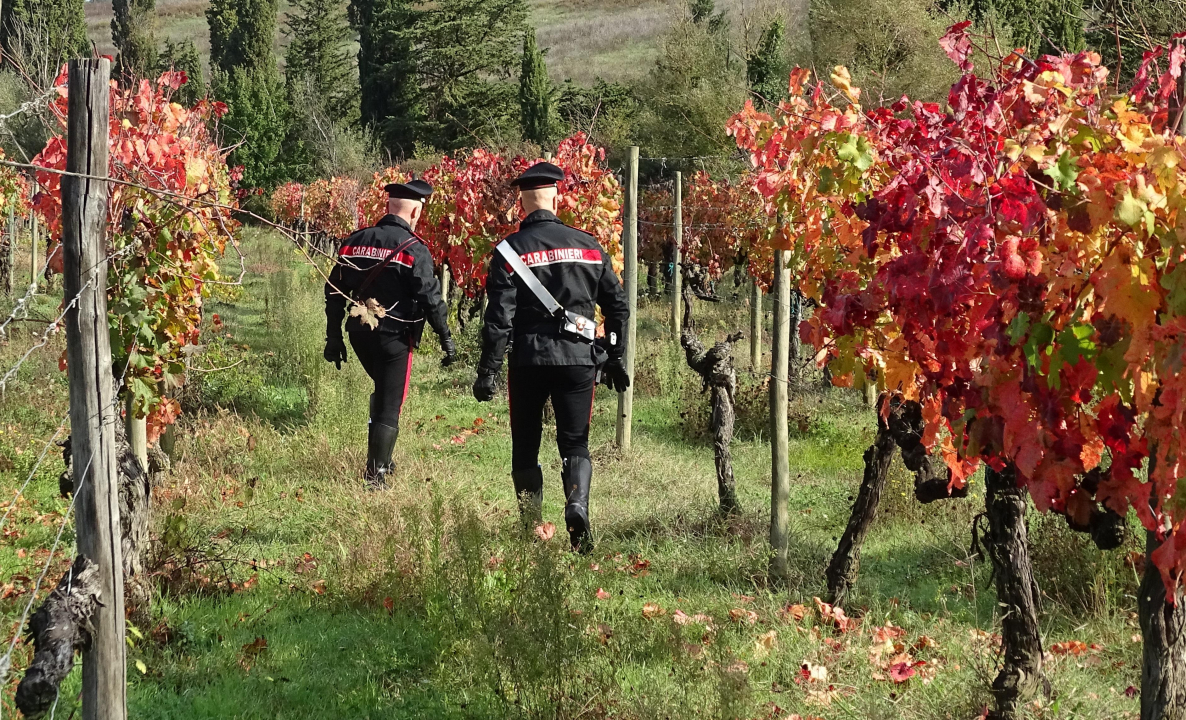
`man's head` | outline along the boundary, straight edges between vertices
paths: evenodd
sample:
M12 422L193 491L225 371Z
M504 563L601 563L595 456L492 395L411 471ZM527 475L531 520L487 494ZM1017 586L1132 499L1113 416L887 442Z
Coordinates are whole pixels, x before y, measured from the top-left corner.
M433 193L433 188L427 183L422 180L413 180L406 183L394 183L386 186L385 190L388 194L387 212L405 220L414 231L422 214L426 200Z
M548 162L542 162L534 165L513 181L512 185L520 189L520 200L525 212L529 214L538 210L547 210L554 213L558 210L560 196L558 190L557 183L564 180L565 175L562 169Z
M414 231L422 214L424 206L424 201L418 200L412 200L401 198L388 198L387 209L388 214L397 216L405 220Z
M529 214L541 209L556 213L558 209L560 197L557 186L553 185L545 187L530 189L524 189L520 191L520 200L525 213Z

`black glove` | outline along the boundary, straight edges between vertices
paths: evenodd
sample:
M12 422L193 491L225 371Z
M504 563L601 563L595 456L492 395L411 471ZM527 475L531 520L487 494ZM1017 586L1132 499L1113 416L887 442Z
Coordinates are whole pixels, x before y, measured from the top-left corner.
M480 402L487 402L493 399L496 391L496 374L480 372L473 387L473 397Z
M460 359L454 342L450 334L441 338L441 347L445 356L441 363L442 367L449 367L457 363Z
M632 383L621 358L612 358L605 365L602 372L602 383L620 393L628 389Z
M339 371L342 363L347 362L347 352L345 343L343 338L327 338L323 356L327 362L334 363Z

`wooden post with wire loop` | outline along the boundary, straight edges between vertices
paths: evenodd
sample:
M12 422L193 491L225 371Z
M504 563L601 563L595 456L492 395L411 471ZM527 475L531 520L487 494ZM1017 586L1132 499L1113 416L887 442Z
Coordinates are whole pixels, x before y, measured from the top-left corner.
M772 554L771 561L771 574L776 580L785 581L789 574L788 557L789 485L788 387L791 322L791 274L788 266L789 252L777 249L774 254L774 313L770 386L770 411L772 466L770 540Z
M635 366L637 327L638 247L638 181L639 147L632 146L629 153L626 218L623 235L624 281L629 310L629 318L626 329L625 368L633 382ZM616 442L620 449L630 450L632 439L633 385L624 392L619 393L618 414L616 429Z
M674 239L672 275L672 307L671 305L673 335L678 342L681 336L682 304L682 250L683 234L682 211L682 172L676 171L674 175L674 187L673 192L674 204L673 213Z
M78 552L99 566L100 605L92 618L94 630L88 649L83 652L82 689L82 720L124 720L126 716L126 673L123 571L117 480L116 427L117 418L107 315L107 263L104 239L108 197L108 181L94 178L108 176L109 91L110 63L106 58L70 61L69 66L67 173L62 179L63 248L65 297L76 299L66 314L66 334Z

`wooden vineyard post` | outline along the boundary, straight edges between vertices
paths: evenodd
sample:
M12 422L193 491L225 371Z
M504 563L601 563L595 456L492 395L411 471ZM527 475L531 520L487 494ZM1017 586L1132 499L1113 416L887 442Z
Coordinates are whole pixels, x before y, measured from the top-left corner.
M626 330L626 347L624 360L628 376L633 380L635 367L637 327L638 251L638 219L637 208L639 147L630 147L627 194L627 216L623 234L624 281L630 315ZM616 440L620 449L627 450L631 448L632 432L633 386L619 394Z
M789 575L788 558L788 507L789 485L788 430L788 372L789 368L791 293L787 251L777 249L774 254L774 313L770 391L770 411L772 463L771 510L770 541L772 553L771 573L776 579L785 581Z
M147 432L146 417L136 417L133 412L134 398L133 394L129 391L126 398L125 414L125 424L129 446L132 452L138 460L144 472L148 473Z
M6 226L7 238L7 286L10 293L16 293L16 275L15 271L16 255L17 234L16 229L17 225L15 217L14 210L9 209Z
M681 336L682 264L682 239L683 235L682 212L682 172L676 171L674 177L674 206L673 213L674 241L672 275L671 317L674 337L679 340Z
M763 311L763 296L761 288L756 278L752 281L750 311L750 358L751 372L757 374L761 368L762 350L761 338Z
M447 308L449 308L449 296L452 277L449 269L447 263L442 262L439 267L439 278L441 297Z
M82 687L82 720L124 720L126 716L126 666L123 572L115 439L117 421L107 315L107 263L104 246L108 183L94 178L108 173L109 82L111 65L107 59L70 61L69 72L67 172L91 177L62 177L62 207L65 299L75 298L66 315L67 352L78 552L99 566L100 606L94 614L92 641L83 654Z
M35 287L38 283L38 255L39 233L39 223L36 214L34 213L30 215L31 244L30 247L30 285ZM35 196L37 192L37 182L33 183L33 195Z

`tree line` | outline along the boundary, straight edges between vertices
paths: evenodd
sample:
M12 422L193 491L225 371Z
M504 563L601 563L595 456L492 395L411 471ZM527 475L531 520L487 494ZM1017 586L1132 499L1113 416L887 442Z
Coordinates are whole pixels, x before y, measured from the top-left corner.
M278 0L211 0L206 12L210 46L208 65L193 40L161 42L156 36L156 0L112 0L111 36L118 53L116 72L127 79L152 77L167 69L185 70L189 79L176 98L186 104L208 96L229 106L220 126L224 144L235 147L230 162L244 167L243 186L270 189L283 182L346 174L365 176L368 171L411 158L429 159L464 147L512 147L526 143L545 148L576 132L585 132L598 144L612 148L640 145L646 154L674 160L643 163L643 180L679 169L731 172L739 163L714 159L737 154L722 128L748 97L769 108L786 96L788 71L794 64L822 69L844 64L869 97L888 104L902 95L941 102L955 78L936 41L953 21L971 19L977 31L992 35L1002 48L1024 46L1033 54L1088 48L1098 51L1118 82L1132 78L1143 52L1168 39L1179 26L1185 0L796 0L773 10L721 10L713 0L687 0L676 8L649 67L632 78L600 79L588 86L554 80L530 22L526 0L295 0L281 22ZM0 8L0 44L6 65L47 85L66 58L90 54L83 0L7 0ZM288 41L282 57L276 50L278 34Z

